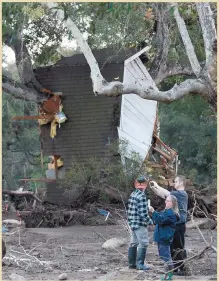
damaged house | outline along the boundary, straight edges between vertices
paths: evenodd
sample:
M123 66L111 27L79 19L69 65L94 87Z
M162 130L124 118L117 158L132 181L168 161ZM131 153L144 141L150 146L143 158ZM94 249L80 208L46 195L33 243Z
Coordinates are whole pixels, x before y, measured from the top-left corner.
M46 173L47 193L51 193L50 201L60 202L61 190L55 188L55 179L64 177L65 173L71 166L73 160L84 161L91 157L108 158L113 157L113 153L109 150L109 146L118 139L127 141L126 151L120 156L124 166L126 162L131 156L132 152L138 153L143 161L152 157L156 163L173 171L176 169L176 162L177 153L161 142L157 136L157 101L145 100L134 94L124 95L121 97L107 97L95 96L92 89L92 82L90 78L90 69L83 54L78 54L71 57L67 57L63 58L54 65L37 69L35 72L36 77L45 88L51 90L48 100L44 102L42 106L39 110L39 120L41 132L41 148L44 156L50 156L51 162ZM122 80L128 83L135 83L136 79L139 83L154 83L140 59L145 49L134 55L129 51L116 53L109 49L101 49L93 52L96 59L105 78L109 81L118 80ZM158 154L158 158L156 159L154 154Z

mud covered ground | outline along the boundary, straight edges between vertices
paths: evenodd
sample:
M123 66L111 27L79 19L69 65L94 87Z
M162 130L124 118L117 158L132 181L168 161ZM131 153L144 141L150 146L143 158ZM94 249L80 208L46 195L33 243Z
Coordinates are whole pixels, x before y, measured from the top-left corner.
M18 230L12 234L4 237L7 244L7 254L4 260L5 264L2 269L3 273L2 280L7 280L13 272L22 276L27 280L58 280L58 276L62 273L67 273L69 280L86 280L90 279L105 280L158 280L161 274L163 267L157 254L157 249L156 245L152 243L153 231L149 231L150 241L147 256L147 262L152 268L149 272L143 272L128 269L127 264L127 252L128 244L113 250L107 250L102 248L102 244L108 239L115 237L128 237L128 233L121 224L116 225L102 226L74 226L59 228L32 228L20 230L20 236ZM216 255L211 249L208 252L189 262L192 275L185 277L174 277L174 280L184 279L209 280L216 280ZM187 231L186 246L189 257L201 252L205 247L205 243L196 229ZM216 246L216 231L201 230L208 241L212 237L214 246Z

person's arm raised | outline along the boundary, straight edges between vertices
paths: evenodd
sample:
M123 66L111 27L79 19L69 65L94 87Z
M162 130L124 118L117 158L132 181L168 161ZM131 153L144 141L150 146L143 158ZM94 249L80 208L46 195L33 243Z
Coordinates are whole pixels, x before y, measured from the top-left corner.
M156 195L164 199L171 193L167 190L158 185L155 181L150 181L149 186L153 191Z

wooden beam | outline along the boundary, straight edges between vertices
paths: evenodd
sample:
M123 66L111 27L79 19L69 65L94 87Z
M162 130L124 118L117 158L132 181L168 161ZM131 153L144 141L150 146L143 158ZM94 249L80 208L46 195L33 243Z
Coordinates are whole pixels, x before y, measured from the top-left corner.
M40 178L36 179L20 179L17 181L22 181L26 182L30 181L37 182L53 182L57 181L54 179Z
M2 190L2 194L12 195L17 196L23 197L28 196L30 196L34 198L41 203L43 202L36 196L35 196L34 192L28 191L16 191Z
M168 146L163 142L162 142L156 134L154 134L155 139L156 137L156 142L157 142L165 148L171 153L172 157L176 156L178 153L174 150Z
M46 119L53 119L54 117L54 115L50 115L46 114L46 115L30 116L16 116L11 119L14 120L31 120Z
M158 148L157 147L153 147L153 151L154 150L161 154L161 155L169 160L172 160L172 157Z

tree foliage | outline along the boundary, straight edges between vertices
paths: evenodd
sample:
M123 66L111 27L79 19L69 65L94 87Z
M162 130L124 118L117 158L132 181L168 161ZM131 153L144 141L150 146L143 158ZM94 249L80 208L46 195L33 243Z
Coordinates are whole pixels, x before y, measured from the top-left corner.
M2 13L3 17L2 19L3 43L13 48L13 44L21 32L22 36L23 44L27 47L31 57L35 65L44 65L51 61L55 62L59 58L57 50L58 47L62 41L63 37L66 33L66 29L65 29L60 21L49 13L48 9L43 8L41 4L36 2L30 3L26 2L22 3L4 2L2 5Z
M215 184L217 165L217 132L216 115L212 113L211 109L207 103L199 96L188 96L170 105L163 104L159 104L160 131L161 137L164 141L179 152L180 162L180 168L179 173L185 174L193 181L199 184L207 185L211 184Z
M37 113L36 105L32 103L14 99L9 95L3 92L2 109L2 119L3 127L2 134L3 140L2 144L3 168L2 172L3 174L3 187L6 187L10 189L14 189L23 184L18 182L19 179L28 177L38 178L42 178L41 161L39 135L38 127L36 121L12 121L12 117L16 116L31 115L36 115ZM33 187L38 185L32 184L28 187Z

